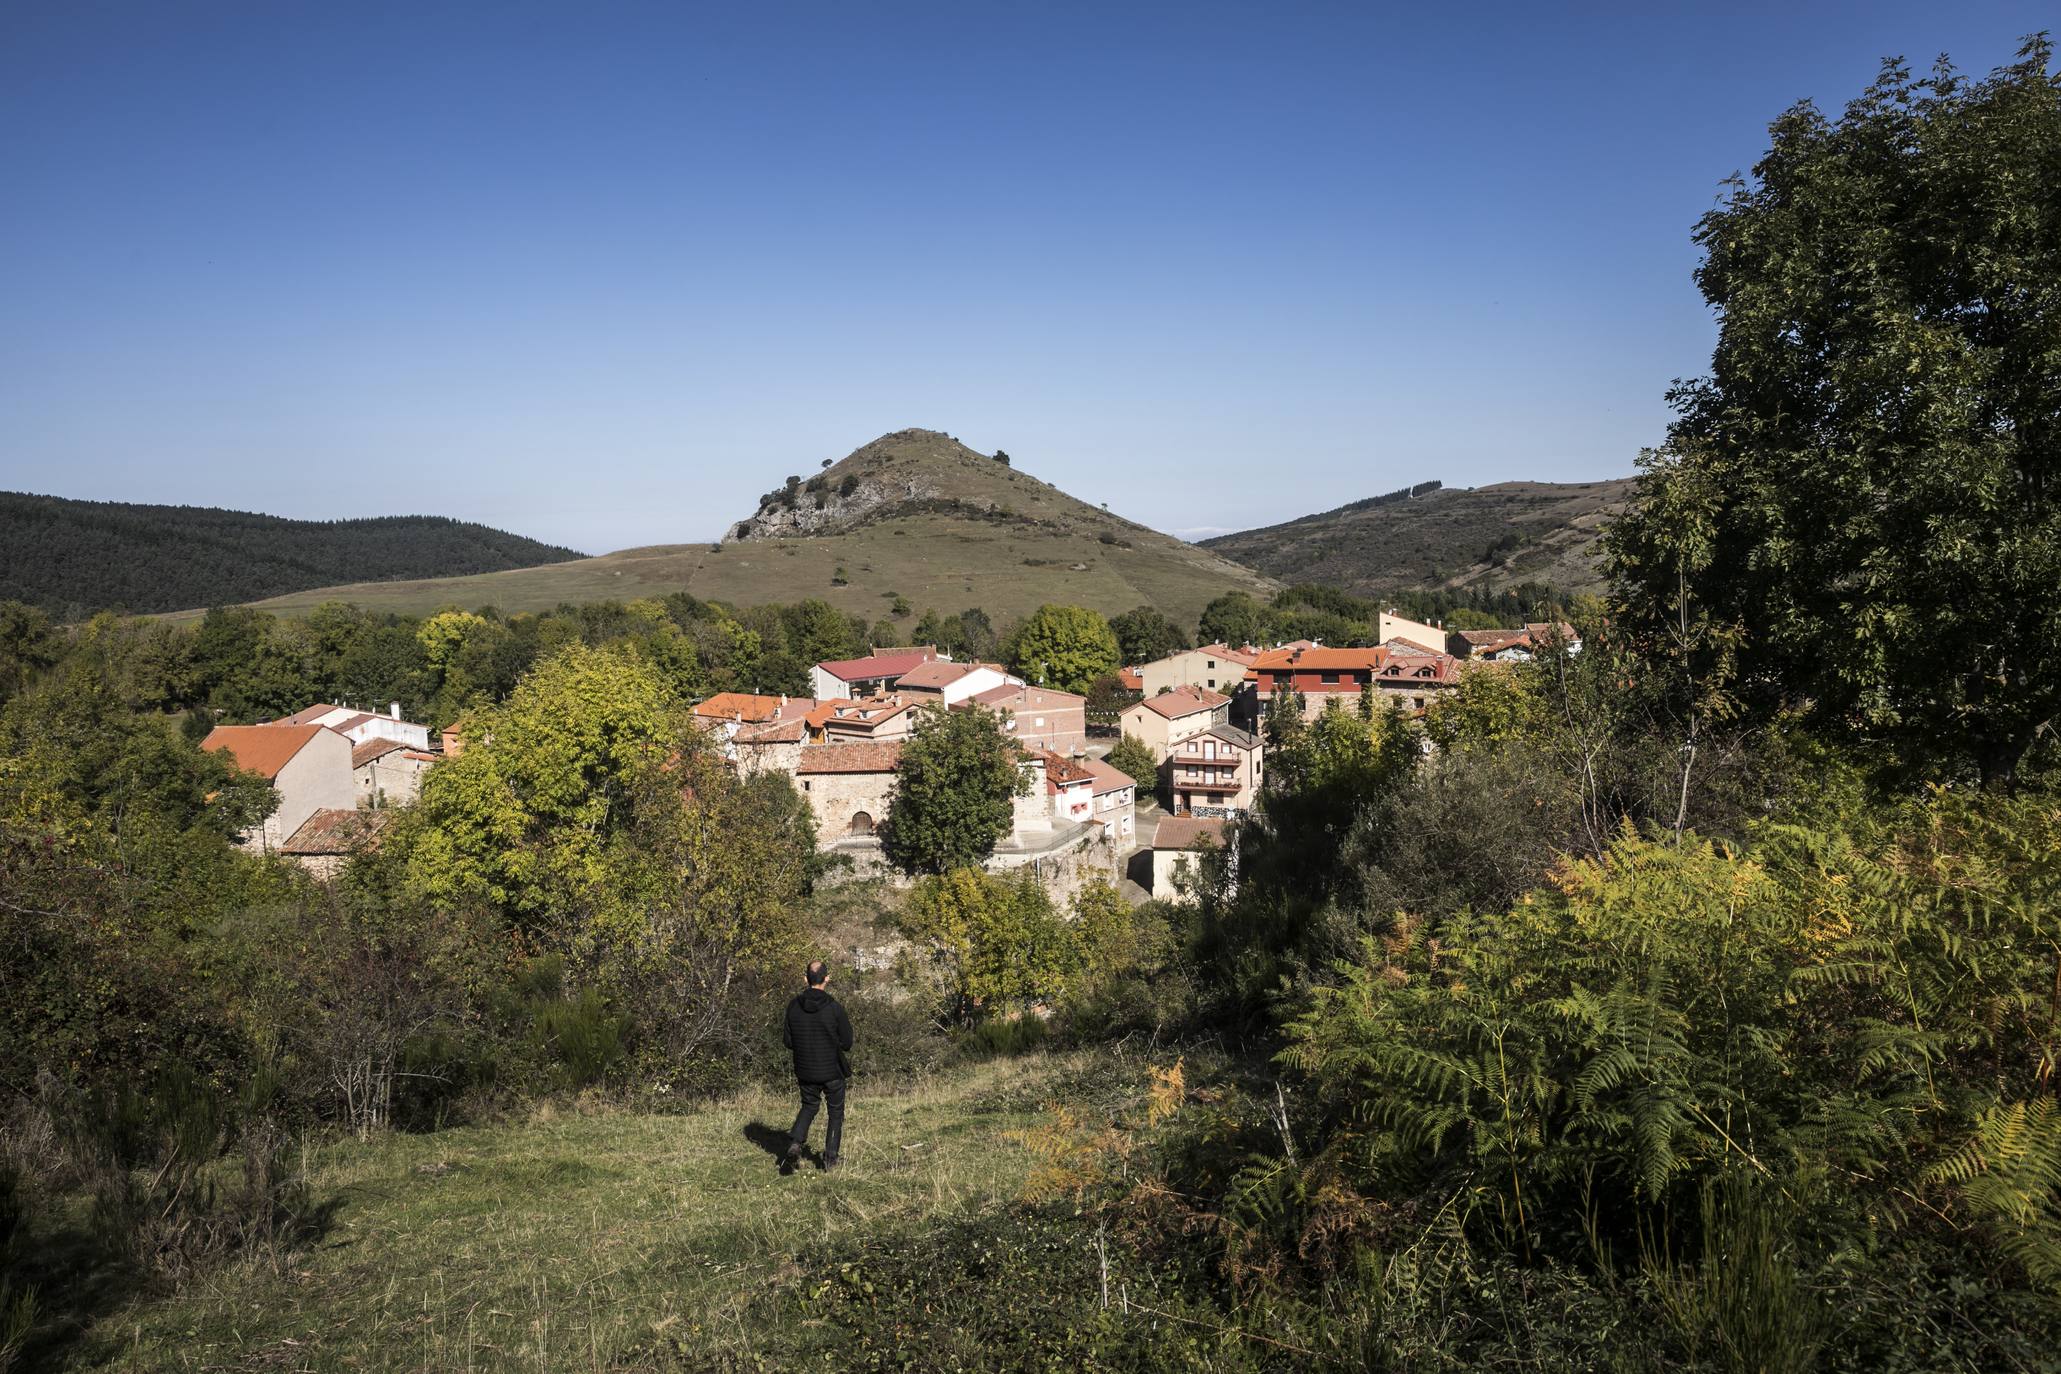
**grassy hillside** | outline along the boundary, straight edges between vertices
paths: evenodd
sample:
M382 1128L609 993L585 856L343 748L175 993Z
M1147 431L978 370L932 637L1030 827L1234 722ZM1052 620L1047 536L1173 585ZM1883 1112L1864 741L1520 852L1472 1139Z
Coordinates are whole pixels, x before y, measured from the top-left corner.
M706 1368L709 1358L773 1349L771 1368L791 1367L777 1353L800 1333L752 1312L755 1299L817 1276L797 1272L795 1257L807 1247L927 1227L1017 1196L1033 1161L1010 1138L1077 1069L1073 1060L1036 1056L963 1068L925 1087L892 1092L858 1081L850 1103L843 1169L779 1176L767 1142L784 1132L794 1108L787 1095L758 1093L684 1115L544 1115L523 1124L334 1143L312 1161L314 1195L335 1205L329 1231L282 1272L255 1263L235 1267L170 1297L114 1294L64 1366L145 1371L223 1369L357 1370Z
M900 594L915 608L949 613L978 606L1001 622L1049 602L1079 603L1112 615L1148 603L1191 626L1209 600L1227 590L1272 591L1271 579L1217 555L1084 503L1051 486L931 431L912 430L886 436L806 479L797 475L794 498L768 499L720 545L654 546L541 567L458 578L335 585L264 600L262 607L291 614L337 598L373 608L423 613L450 604L530 611L569 602L660 595L677 590L743 605L819 597L872 621Z
M0 599L26 600L67 618L109 608L145 613L253 600L349 579L375 581L484 573L580 558L576 552L480 525L440 517L403 516L321 522L210 508L82 501L17 493L0 493Z
M1316 581L1365 596L1406 587L1481 588L1495 590L1529 580L1571 592L1601 586L1594 548L1603 525L1628 502L1632 477L1587 483L1506 482L1473 489L1440 489L1411 499L1381 503L1359 502L1285 523L1205 540L1203 546L1284 581Z

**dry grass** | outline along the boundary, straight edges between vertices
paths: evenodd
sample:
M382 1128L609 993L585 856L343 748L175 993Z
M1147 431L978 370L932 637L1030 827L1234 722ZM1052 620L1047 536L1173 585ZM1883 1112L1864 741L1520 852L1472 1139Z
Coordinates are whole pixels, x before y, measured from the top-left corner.
M1064 1056L1036 1056L979 1065L907 1091L878 1097L855 1087L840 1171L779 1177L772 1156L745 1134L754 1122L784 1130L795 1105L787 1096L759 1092L683 1116L539 1114L526 1124L330 1145L312 1163L316 1195L340 1203L328 1233L283 1274L243 1265L199 1279L174 1297L137 1298L101 1320L74 1353L82 1364L134 1370L595 1370L613 1367L623 1349L690 1334L702 1348L747 1342L738 1314L749 1295L780 1275L800 1247L862 1228L893 1227L1018 1195L1031 1161L1009 1136L1032 1120L1045 1086L1079 1065Z

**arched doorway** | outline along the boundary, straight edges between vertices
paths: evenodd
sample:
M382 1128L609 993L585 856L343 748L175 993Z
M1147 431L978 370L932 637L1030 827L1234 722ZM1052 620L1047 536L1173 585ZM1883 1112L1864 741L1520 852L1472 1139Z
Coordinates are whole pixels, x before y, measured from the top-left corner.
M854 836L870 836L874 831L874 822L869 813L860 809L853 814L848 827L848 833Z

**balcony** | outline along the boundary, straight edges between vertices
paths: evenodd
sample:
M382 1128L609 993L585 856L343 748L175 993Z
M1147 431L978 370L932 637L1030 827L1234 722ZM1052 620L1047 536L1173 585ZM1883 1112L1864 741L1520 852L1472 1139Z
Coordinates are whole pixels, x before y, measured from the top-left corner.
M1189 779L1174 778L1169 785L1175 792L1191 792L1233 795L1243 790L1242 785L1234 779Z

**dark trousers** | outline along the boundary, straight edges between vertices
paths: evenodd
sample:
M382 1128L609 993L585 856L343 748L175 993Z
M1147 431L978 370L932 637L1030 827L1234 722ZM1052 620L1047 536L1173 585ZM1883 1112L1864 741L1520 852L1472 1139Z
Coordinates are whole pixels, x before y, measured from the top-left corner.
M820 1102L827 1097L829 1107L823 1154L826 1159L839 1158L845 1106L845 1083L842 1078L823 1083L799 1083L801 1105L790 1132L791 1138L796 1144L805 1144Z

